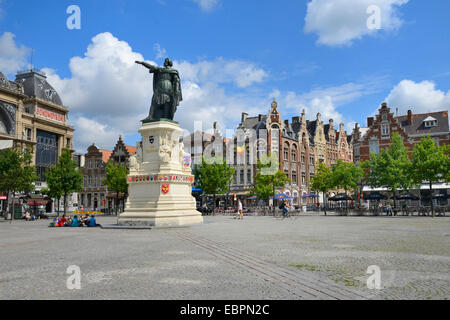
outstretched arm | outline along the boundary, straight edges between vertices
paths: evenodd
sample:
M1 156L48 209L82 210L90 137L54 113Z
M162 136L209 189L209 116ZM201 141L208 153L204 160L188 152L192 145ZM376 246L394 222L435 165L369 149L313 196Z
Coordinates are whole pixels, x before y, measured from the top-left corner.
M138 64L142 65L150 70L150 72L155 72L153 71L157 70L157 67L156 67L145 62L135 61L136 64Z

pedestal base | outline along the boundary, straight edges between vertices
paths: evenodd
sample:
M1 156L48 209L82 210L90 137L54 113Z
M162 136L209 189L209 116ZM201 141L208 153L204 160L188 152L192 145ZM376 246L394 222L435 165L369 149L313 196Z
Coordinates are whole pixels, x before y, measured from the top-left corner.
M198 225L203 223L203 218L200 212L196 211L175 211L171 213L149 213L151 214L132 212L126 212L120 216L118 224L121 226L140 226L163 227L177 227Z
M142 147L138 149L136 158L130 162L130 173L128 177L129 195L124 213L120 215L118 222L119 226L177 227L203 224L203 218L200 212L196 211L196 202L192 194L192 186L194 179L190 166L190 155L183 152L183 145L179 139L183 132L177 123L165 121L144 123L140 131L142 138Z

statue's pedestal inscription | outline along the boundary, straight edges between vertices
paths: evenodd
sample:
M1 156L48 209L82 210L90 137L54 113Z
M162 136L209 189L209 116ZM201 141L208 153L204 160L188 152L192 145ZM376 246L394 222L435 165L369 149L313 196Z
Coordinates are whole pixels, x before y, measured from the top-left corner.
M128 177L129 195L125 211L119 218L118 225L127 226L153 226L170 227L203 224L202 214L196 210L196 203L192 193L192 186L194 179L191 169L191 156L183 152L183 144L179 139L183 133L178 124L168 121L155 122L145 123L139 131L142 136L142 144L138 145L137 154L130 159L130 173Z

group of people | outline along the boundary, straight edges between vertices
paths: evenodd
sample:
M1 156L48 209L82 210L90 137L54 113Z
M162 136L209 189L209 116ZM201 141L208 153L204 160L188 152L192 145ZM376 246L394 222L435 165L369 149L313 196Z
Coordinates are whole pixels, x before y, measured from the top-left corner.
M49 227L96 227L98 226L96 222L96 220L94 216L84 215L86 216L81 216L79 219L77 215L76 215L72 218L70 217L66 218L65 215L64 216L60 218L56 218L50 223Z

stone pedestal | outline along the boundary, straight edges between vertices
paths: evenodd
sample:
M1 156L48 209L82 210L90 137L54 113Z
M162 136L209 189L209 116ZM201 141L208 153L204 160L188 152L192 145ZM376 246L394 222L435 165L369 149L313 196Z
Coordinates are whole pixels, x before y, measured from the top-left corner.
M145 226L168 227L185 226L203 224L202 214L196 210L196 202L192 194L192 186L194 179L191 169L191 157L183 151L183 144L179 142L183 132L177 123L166 121L145 123L139 131L142 136L142 144L138 144L137 154L130 159L130 173L128 177L129 195L124 213L119 216L118 224L122 226Z

